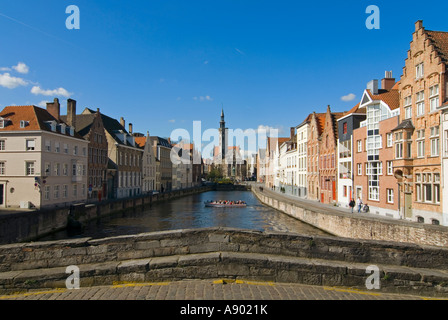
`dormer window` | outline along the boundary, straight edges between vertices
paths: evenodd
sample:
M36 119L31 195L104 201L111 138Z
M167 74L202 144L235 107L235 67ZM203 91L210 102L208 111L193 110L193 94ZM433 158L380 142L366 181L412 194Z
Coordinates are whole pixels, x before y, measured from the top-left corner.
M72 127L70 127L70 136L74 136L74 128Z
M0 119L0 128L4 128L5 126L5 120L4 119Z
M56 132L56 129L57 125L56 121L47 121L46 123L49 127L52 132Z
M20 123L20 128L24 128L29 125L29 122L24 120L21 120Z

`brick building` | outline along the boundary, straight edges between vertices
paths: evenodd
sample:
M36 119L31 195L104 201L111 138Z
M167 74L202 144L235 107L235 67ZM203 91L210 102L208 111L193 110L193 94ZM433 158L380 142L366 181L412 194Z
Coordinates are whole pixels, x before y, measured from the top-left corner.
M323 203L335 203L337 200L337 185L338 181L337 172L337 145L338 133L337 120L344 115L340 112L332 113L329 105L325 116L323 131L322 132L319 143L319 165L320 187L320 201Z
M393 141L395 149L394 160L395 175L400 186L400 198L402 214L407 219L424 223L440 224L443 219L442 212L443 202L441 188L441 133L440 129L441 117L440 106L446 104L448 98L446 69L448 61L448 32L431 31L424 29L422 21L417 21L403 71L399 86L400 98L400 123L394 130Z
M103 123L99 109L93 113L76 115L76 101L69 99L67 106L67 116L61 116L61 119L74 128L85 140L89 141L88 158L88 167L87 171L88 179L88 199L94 200L107 199L107 182L108 145Z
M360 123L360 127L353 131L353 157L354 199L360 198L364 203L369 205L371 213L397 218L401 218L399 208L399 189L394 174L393 165L394 149L391 131L398 125L400 111L398 85L388 71L385 78L381 80L382 89L378 89L378 80L370 81L364 93L359 108L365 111L366 120Z
M320 177L319 173L320 149L320 139L325 123L325 113L316 113L314 112L311 116L309 120L308 143L308 170L307 174L308 192L308 199L315 200L320 200Z

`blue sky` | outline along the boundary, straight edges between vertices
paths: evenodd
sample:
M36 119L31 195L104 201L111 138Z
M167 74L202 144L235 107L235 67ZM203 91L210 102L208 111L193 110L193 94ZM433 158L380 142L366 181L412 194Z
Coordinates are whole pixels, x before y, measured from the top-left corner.
M77 100L79 112L85 107L100 108L103 113L118 119L122 116L134 125L135 131L168 137L174 129L181 128L191 131L193 121L202 121L202 130L218 127L222 105L225 111L227 124L230 128L253 129L263 126L283 129L282 135L288 135L289 127L299 125L311 111L324 112L329 104L334 111L347 111L358 102L368 81L382 78L387 69L399 80L416 21L421 19L428 30L448 31L446 16L448 2L422 6L422 1L402 1L362 0L302 2L298 1L198 0L95 1L77 0L50 0L32 1L1 1L0 10L0 108L8 105L43 104L57 97L62 101L64 115L67 97ZM80 30L68 30L64 24L68 16L65 12L68 5L77 5L80 10ZM380 30L366 29L366 9L371 4L380 8ZM354 94L354 100L344 102L341 97Z

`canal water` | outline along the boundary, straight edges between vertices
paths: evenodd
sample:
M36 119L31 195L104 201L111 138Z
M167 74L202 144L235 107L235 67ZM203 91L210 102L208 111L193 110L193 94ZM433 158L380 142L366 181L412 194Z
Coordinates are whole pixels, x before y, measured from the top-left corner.
M41 239L43 241L87 237L91 237L95 239L118 236L160 231L184 229L192 229L212 227L224 227L265 231L277 231L295 233L306 235L330 235L323 231L291 217L283 213L262 204L251 192L243 191L212 191L163 202L157 203L143 209L128 210L124 213L118 213L87 223L81 233L71 234L65 230ZM247 208L217 208L205 207L204 202L214 200L241 200L247 202Z

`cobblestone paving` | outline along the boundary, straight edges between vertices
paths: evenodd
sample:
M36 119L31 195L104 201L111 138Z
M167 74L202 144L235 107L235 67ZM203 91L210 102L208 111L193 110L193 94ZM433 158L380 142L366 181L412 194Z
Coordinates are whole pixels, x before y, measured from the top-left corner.
M433 299L417 296L381 293L377 291L362 291L353 289L330 287L324 287L294 284L267 283L246 281L230 282L226 283L221 280L199 280L197 281L186 281L159 283L136 283L118 284L110 286L83 288L76 290L57 289L53 290L1 295L0 300L275 300L404 300L420 300Z

